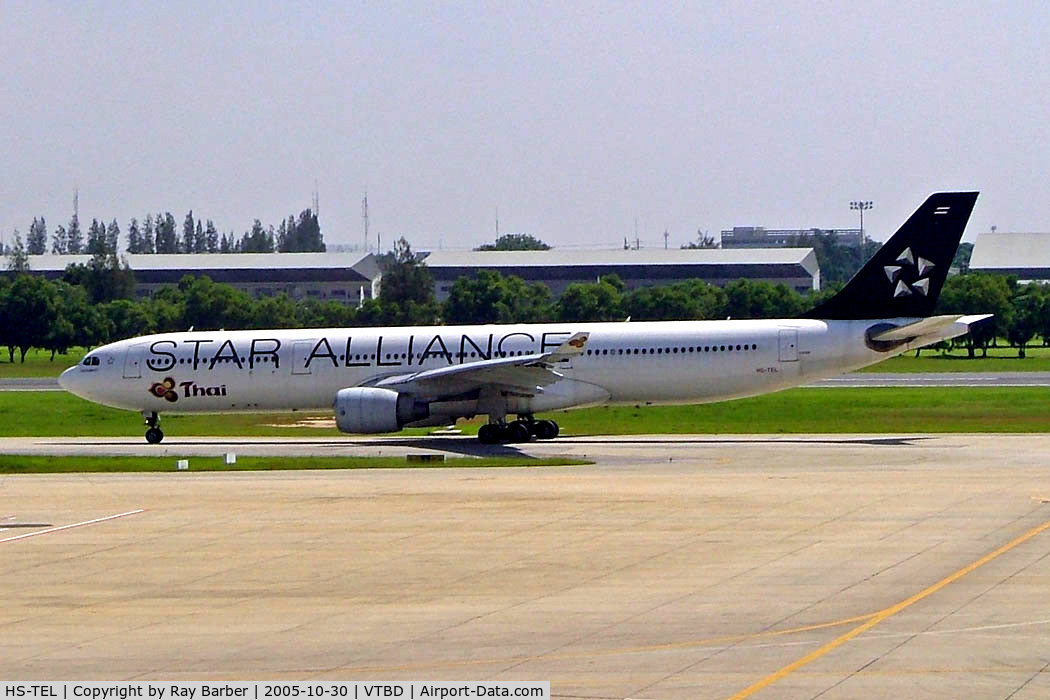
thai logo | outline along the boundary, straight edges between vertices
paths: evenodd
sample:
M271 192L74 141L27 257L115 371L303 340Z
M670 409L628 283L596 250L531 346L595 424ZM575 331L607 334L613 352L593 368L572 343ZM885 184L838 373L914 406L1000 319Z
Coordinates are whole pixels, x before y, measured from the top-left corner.
M180 398L175 386L181 387L183 398L198 397L227 396L226 385L214 386L202 386L193 381L185 381L177 384L172 377L166 377L163 381L154 383L150 386L149 393L159 398L163 398L170 402L175 402Z
M588 335L582 335L577 338L572 338L567 341L567 344L573 347L578 349L583 348L588 338Z
M163 398L170 402L174 402L178 400L178 395L174 389L176 385L175 380L171 377L167 377L161 382L157 382L152 384L149 390L151 394L159 398Z

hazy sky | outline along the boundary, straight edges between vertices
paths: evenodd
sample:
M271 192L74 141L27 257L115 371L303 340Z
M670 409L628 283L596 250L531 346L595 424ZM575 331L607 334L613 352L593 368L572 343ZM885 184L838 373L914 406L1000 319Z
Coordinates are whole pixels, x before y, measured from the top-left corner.
M70 219L73 187L79 187L81 220L117 218L123 231L131 217L169 209L180 223L188 209L239 235L258 217L267 225L309 206L316 180L326 241L358 244L363 238L360 201L367 186L373 236L406 236L415 248L470 247L493 239L497 206L501 232L528 232L556 245L616 246L637 227L644 242L659 246L666 227L673 247L694 239L698 227L713 232L736 225L856 227L850 199L875 200L864 221L871 236L884 239L931 191L958 188L982 190L966 238L986 229L1050 231L1050 13L1039 3L890 2L646 3L360 3L0 2L0 229L8 241L16 226L25 234L34 215L46 215L49 231Z

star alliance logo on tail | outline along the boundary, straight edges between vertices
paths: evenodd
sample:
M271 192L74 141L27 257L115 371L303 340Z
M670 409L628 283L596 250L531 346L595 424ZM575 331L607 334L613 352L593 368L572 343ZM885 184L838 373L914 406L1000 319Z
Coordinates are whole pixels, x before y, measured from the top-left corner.
M910 295L916 293L924 296L928 294L930 282L927 273L935 267L934 263L920 256L915 256L909 246L896 259L897 265L890 265L884 266L884 270L891 285L895 285L893 291L894 298ZM906 282L905 277L910 278L910 282Z

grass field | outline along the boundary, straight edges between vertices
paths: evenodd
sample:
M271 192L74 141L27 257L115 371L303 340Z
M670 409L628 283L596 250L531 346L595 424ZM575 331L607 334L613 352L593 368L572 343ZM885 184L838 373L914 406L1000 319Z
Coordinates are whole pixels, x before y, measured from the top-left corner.
M585 460L562 458L497 457L483 458L462 457L430 462L410 462L404 457L249 457L241 456L234 465L226 465L220 457L189 457L189 471L255 471L278 470L328 469L453 468L574 466L592 463ZM82 456L68 457L0 455L0 474L47 473L154 472L175 470L175 459L171 457L104 457Z
M934 433L957 432L1050 432L1050 390L1038 387L909 387L833 389L803 388L748 399L695 406L607 407L559 412L550 416L558 421L564 434L751 433ZM99 406L61 392L4 392L0 394L0 436L143 436L144 429L140 415ZM165 416L161 424L169 437L202 436L339 436L335 428L294 426L306 416L300 413L180 416ZM460 422L465 433L475 432L481 421ZM415 428L406 434L424 434L430 431Z
M976 358L969 358L965 349L960 348L948 354L941 355L938 351L924 350L917 359L912 351L885 361L861 370L863 372L923 373L928 372L961 372L1050 371L1050 347L1030 346L1026 349L1027 358L1019 358L1017 349L1006 346L1004 342L1002 346L988 349L988 357L981 357L978 350Z
M64 370L80 361L87 350L80 348L70 349L66 355L56 355L52 363L49 351L32 349L27 353L25 363L19 362L19 354L16 349L13 363L8 361L9 356L6 348L0 348L0 379L26 377L56 377Z
M919 358L914 358L914 352L892 358L861 371L870 372L898 372L902 373L945 372L1038 371L1050 371L1050 347L1030 346L1027 350L1028 358L1017 358L1017 348L1012 348L1001 342L1002 346L988 349L988 357L968 358L965 349L958 349L944 356L937 351L924 350ZM44 377L57 376L66 368L78 362L87 350L80 348L70 350L67 355L59 355L51 362L49 352L34 350L27 353L25 365L16 360L13 364L7 361L8 354L0 348L0 379L22 377Z

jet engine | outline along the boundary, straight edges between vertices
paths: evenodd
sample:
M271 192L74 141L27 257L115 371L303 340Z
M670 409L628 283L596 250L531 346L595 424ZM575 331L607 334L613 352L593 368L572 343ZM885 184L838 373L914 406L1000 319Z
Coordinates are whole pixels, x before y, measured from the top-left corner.
M340 431L348 433L377 433L398 431L407 424L422 420L429 416L429 407L427 403L418 401L414 397L387 389L367 387L345 388L337 392L334 404L334 410L337 427Z

